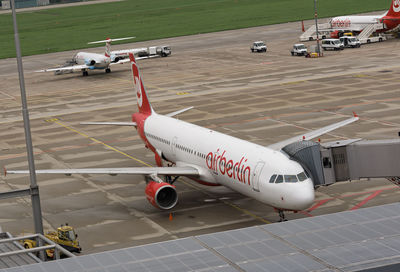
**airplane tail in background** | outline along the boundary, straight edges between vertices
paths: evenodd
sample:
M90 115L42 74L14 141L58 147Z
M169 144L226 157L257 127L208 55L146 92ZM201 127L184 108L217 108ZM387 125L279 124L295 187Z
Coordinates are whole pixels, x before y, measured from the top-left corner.
M392 3L386 15L386 16L391 17L399 17L400 19L400 0L392 0Z
M107 43L106 41L105 52L105 56L109 58L111 55L111 39L109 38L106 39Z
M90 42L88 44L105 43L106 43L105 51L105 55L106 57L110 57L111 55L111 42L116 41L131 39L136 38L134 37L127 37L125 38L120 38L112 39L108 38L105 40Z
M136 93L137 101L138 108L140 113L147 115L151 115L153 111L147 96L141 77L139 69L137 65L134 57L132 53L129 53L129 57L131 62L131 67L133 75L133 83L134 89Z

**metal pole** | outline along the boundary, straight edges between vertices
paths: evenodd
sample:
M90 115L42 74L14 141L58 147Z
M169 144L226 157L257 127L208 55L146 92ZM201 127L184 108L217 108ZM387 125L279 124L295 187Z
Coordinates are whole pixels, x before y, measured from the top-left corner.
M314 10L316 31L317 39L317 51L319 56L321 55L319 39L318 23L317 18L317 0L314 0Z
M28 159L30 175L30 181L31 199L32 203L35 232L43 235L43 230L41 208L40 203L39 190L38 186L36 182L36 177L32 143L30 125L29 114L27 106L24 78L22 60L19 39L15 8L15 4L14 0L11 0L12 14L13 18L14 32L18 68L20 88L21 92L22 110L24 125L26 144Z

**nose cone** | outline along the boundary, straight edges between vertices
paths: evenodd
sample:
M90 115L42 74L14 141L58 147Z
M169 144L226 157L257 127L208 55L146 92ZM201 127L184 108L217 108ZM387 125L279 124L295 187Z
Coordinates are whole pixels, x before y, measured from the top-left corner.
M282 203L285 209L292 210L303 210L311 206L314 201L315 197L313 183L311 179L307 179L307 180L293 184L289 184L294 186L288 190L283 198Z

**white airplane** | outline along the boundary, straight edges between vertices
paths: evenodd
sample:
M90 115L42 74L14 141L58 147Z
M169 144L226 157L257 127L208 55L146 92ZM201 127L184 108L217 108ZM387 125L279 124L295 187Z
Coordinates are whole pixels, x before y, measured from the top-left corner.
M359 16L347 16L333 17L330 21L331 28L338 30L358 31L360 32L367 26L371 24L384 23L384 28L379 32L385 32L392 29L396 28L400 23L400 0L393 0L389 9L386 13L381 15Z
M88 76L88 70L95 70L100 69L105 70L106 74L111 72L110 66L117 64L122 64L130 61L127 57L129 53L136 53L143 49L129 49L125 50L111 51L111 42L132 39L136 37L128 37L126 38L122 38L112 39L108 38L105 40L90 42L87 44L105 43L105 53L103 54L84 52L78 52L66 66L35 71L38 72L54 72L59 73L75 71L82 71L82 76Z
M294 142L311 139L358 120L357 116L342 121L289 139L266 147L243 140L173 118L172 117L192 108L187 108L165 115L157 114L151 106L136 63L133 54L129 54L133 76L133 83L137 98L138 112L132 115L132 122L88 122L80 124L95 125L109 125L132 126L136 128L146 147L154 153L157 167L107 168L77 169L59 169L37 170L36 174L108 174L112 175L123 174L145 175L147 183L145 193L149 202L156 207L163 209L171 209L177 204L178 198L174 183L179 176L185 176L202 184L212 186L223 185L242 194L278 209L281 220L285 220L283 210L299 211L307 208L314 202L314 188L313 181L300 164L292 160L280 150L285 146ZM29 173L29 170L9 170L5 173L14 174ZM164 180L159 177L164 176Z

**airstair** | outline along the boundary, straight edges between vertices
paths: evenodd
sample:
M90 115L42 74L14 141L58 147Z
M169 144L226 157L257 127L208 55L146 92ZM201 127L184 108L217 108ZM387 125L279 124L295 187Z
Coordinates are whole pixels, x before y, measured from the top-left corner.
M370 37L373 33L384 28L384 25L381 23L377 23L375 24L371 24L367 25L357 37L361 42L365 40Z
M315 24L312 24L300 37L300 41L311 41L316 39L316 29ZM318 24L319 38L322 39L329 37L330 25L329 23L324 23L322 24Z
M372 34L379 30L385 29L384 28L384 24L382 23L377 23L373 24L367 24L363 30L357 37L361 42L362 43L366 43L380 41L379 37L375 38L376 39L369 38ZM322 24L318 24L318 28L319 34L320 39L328 38L330 34L334 29L331 28L331 24L329 23L330 22ZM315 25L311 25L300 37L300 41L311 41L316 39L316 29Z

